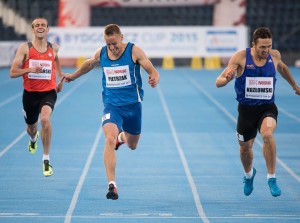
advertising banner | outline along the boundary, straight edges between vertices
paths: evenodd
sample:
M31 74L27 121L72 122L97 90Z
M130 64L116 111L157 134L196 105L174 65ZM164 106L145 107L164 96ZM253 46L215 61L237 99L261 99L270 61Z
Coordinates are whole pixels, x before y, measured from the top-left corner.
M19 46L22 42L18 41L0 41L0 67L4 67L11 66L12 61L15 56L17 50Z
M214 56L225 57L229 57L236 51L244 49L248 46L248 32L247 27L243 26L239 27L213 27L209 26L205 27L201 26L167 27L154 27L120 27L124 37L124 42L131 42L140 47L144 50L148 57L153 58L162 58L166 56L171 56L175 58L187 58L196 56L203 57ZM60 45L60 49L59 54L60 58L67 58L90 57L93 55L96 49L105 45L103 34L103 27L76 28L58 27L51 28L47 39Z

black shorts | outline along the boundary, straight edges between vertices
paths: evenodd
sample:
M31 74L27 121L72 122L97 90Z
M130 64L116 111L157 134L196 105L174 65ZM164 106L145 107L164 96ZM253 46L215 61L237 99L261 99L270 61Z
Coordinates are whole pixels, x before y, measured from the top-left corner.
M238 117L237 126L237 137L240 141L244 141L245 142L256 137L257 133L257 131L260 131L260 128L264 118L269 117L273 117L276 121L277 123L278 112L277 107L274 103L270 104L266 104L262 105L254 106L243 105L239 103L238 108L238 113L239 113Z
M37 122L38 120L39 115L43 106L47 105L51 107L53 111L57 98L57 94L55 89L52 89L54 90L43 92L31 92L24 90L23 95L23 109L25 121L27 124L31 125Z

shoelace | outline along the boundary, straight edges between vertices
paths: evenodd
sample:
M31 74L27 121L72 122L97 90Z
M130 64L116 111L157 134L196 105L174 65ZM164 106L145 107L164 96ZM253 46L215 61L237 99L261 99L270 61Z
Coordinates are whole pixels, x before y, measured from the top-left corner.
M37 142L32 142L31 140L31 148L35 149L33 148L35 148L35 143Z
M270 181L269 179L269 184L272 189L274 190L278 190L278 187L276 183L276 179L271 179Z
M243 183L248 184L250 184L252 179L253 178L247 179L245 176L244 179Z
M52 166L48 163L50 162L44 162L45 167L45 171L49 171L49 166Z

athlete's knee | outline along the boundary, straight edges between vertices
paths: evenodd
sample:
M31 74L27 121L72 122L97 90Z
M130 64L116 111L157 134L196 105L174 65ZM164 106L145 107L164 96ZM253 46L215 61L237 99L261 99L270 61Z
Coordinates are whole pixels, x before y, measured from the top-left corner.
M50 117L42 116L40 120L42 127L46 128L50 126L51 125L50 121Z
M273 132L271 131L265 131L261 134L262 136L262 140L263 138L264 143L270 143L273 139Z
M131 150L135 150L137 148L137 144L133 145L131 145L127 144L127 145Z
M33 124L35 125L28 125L27 128L27 132L31 135L36 135L37 131L38 131L38 127L37 124Z
M137 148L138 142L136 141L130 141L132 142L127 141L127 145L131 150L135 150Z
M137 147L139 141L140 135L131 135L127 133L126 135L125 133L126 138L126 142L128 147L132 150L135 150Z
M112 147L115 148L116 142L116 137L115 137L112 135L107 135L105 140L106 148L108 145L108 148Z
M244 147L240 146L240 154L242 155L246 155L251 152L252 148L246 147Z

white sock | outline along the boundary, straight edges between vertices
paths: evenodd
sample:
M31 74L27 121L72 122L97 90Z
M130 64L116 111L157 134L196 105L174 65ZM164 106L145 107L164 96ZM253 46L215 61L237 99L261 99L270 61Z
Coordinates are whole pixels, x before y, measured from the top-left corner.
M43 155L43 162L45 160L49 160L50 162L50 157L48 153L48 155L44 154Z
M250 179L253 175L253 167L250 172L247 173L245 172L246 179Z
M119 133L118 138L117 138L119 143L122 143L123 141L121 137L121 133Z
M117 188L115 181L109 181L108 185L111 184L112 184L116 187L114 188Z
M268 172L267 177L267 179L273 178L277 178L275 177L275 173L273 174L269 174Z
M37 133L34 138L31 138L30 136L30 141L32 142L36 142L37 138Z

